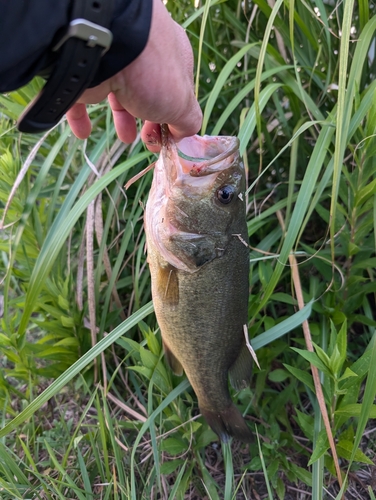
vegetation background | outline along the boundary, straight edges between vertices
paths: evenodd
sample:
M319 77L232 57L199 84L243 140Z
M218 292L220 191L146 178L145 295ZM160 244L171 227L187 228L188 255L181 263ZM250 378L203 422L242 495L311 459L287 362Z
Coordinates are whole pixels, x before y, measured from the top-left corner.
M196 91L205 114L201 133L238 135L248 177L247 207L251 265L249 305L249 333L259 361L251 387L232 395L255 432L255 442L249 446L236 442L222 446L198 413L196 399L186 379L173 376L164 364L161 341L152 310L142 217L153 173L149 172L125 191L124 183L155 160L138 139L132 146L118 143L106 102L89 108L95 129L88 142L74 139L65 121L43 136L20 135L14 121L43 83L37 80L13 94L0 96L0 217L1 223L0 368L0 499L273 499L375 499L376 481L375 457L376 325L375 239L376 183L375 1L351 0L224 0L211 1L171 0L166 3L174 19L187 29L196 59Z

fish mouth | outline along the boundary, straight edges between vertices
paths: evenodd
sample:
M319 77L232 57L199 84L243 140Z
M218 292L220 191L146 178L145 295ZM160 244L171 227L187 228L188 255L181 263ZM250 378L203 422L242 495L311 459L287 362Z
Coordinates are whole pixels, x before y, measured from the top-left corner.
M213 227L197 229L194 223L196 214L188 225L185 219L191 217L184 211L189 205L195 205L199 211L212 206L213 189L217 189L216 184L219 175L222 179L222 172L229 170L232 177L240 174L235 171L243 168L239 159L239 141L236 137L226 136L192 136L176 142L170 133L166 125L161 125L162 145L160 156L155 166L152 188L150 192L145 214L145 222L149 235L149 242L151 241L165 261L175 268L190 273L197 272L200 266L192 265L171 251L172 240L176 247L187 245L192 245L205 254L205 244L200 246L197 237L213 242L214 253L220 253L223 249L223 245Z
M185 178L190 177L192 182L194 178L201 178L218 173L229 168L239 156L239 140L237 137L225 136L200 136L196 135L183 139L179 142L175 142L166 125L162 125L161 129L162 135L162 154L168 180L170 184L181 181ZM207 184L203 179L195 185Z

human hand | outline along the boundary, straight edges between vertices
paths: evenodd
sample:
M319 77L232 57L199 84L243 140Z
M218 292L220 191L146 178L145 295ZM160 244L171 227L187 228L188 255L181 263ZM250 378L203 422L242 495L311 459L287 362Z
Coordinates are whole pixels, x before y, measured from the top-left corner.
M194 94L193 81L193 56L190 43L183 29L174 22L160 0L153 0L153 9L151 27L147 44L142 53L129 65L112 77L96 87L86 90L77 102L67 113L67 119L73 132L78 138L85 139L91 134L91 125L86 108L86 104L99 102L107 97L112 110L116 132L120 140L129 144L135 139L137 133L135 117L145 120L140 136L150 151L157 153L160 149L160 128L158 124L167 123L172 134L176 140L193 135L199 131L202 119L202 113Z

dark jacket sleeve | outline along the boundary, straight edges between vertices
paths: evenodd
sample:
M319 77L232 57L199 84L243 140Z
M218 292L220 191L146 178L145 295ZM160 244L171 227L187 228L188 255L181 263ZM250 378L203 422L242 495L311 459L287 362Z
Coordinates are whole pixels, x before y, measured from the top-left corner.
M27 83L35 76L53 63L55 55L51 49L57 42L68 26L70 19L71 0L0 0L0 92L6 92L19 88ZM113 41L109 51L103 56L98 70L90 86L95 86L112 76L129 64L141 53L147 42L150 29L152 8L152 0L115 0L113 14L110 29L113 35Z

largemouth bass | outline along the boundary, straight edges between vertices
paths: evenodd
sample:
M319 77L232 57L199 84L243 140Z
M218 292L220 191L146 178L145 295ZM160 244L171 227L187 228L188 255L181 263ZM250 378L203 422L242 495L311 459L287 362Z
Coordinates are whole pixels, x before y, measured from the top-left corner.
M193 136L175 144L166 126L162 126L162 150L155 167L153 181L145 212L145 224L148 258L152 281L152 295L157 320L160 327L166 359L174 373L182 375L184 370L197 396L201 413L223 442L227 442L231 436L246 442L251 441L251 432L240 412L231 399L228 386L228 377L236 390L249 386L252 369L252 358L246 346L243 325L247 324L249 277L249 257L244 195L245 185L244 167L240 159L238 138L231 137Z

